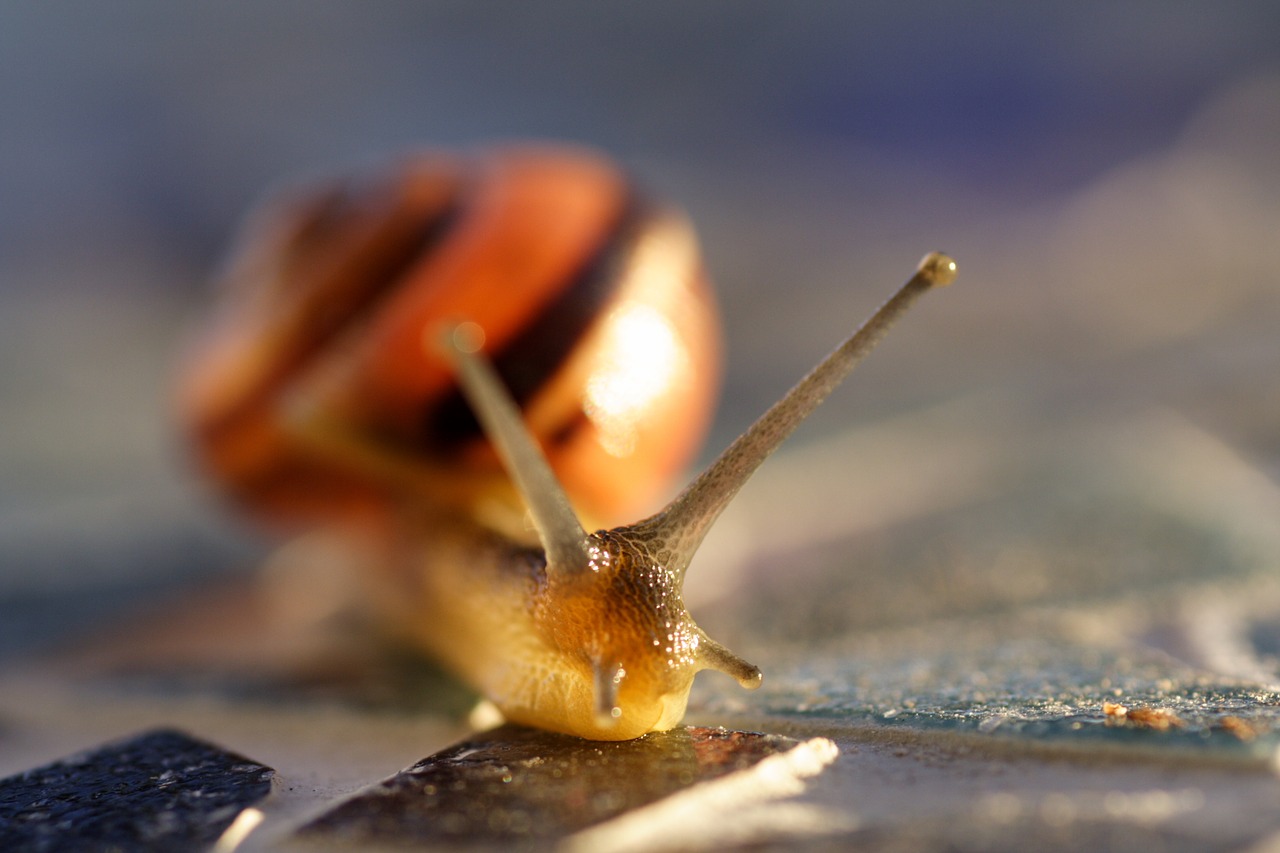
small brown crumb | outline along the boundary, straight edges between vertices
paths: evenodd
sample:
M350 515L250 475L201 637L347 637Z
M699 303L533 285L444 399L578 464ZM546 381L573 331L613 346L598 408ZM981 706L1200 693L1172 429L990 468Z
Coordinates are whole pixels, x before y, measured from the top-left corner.
M1136 727L1160 731L1166 731L1172 728L1181 728L1185 726L1185 722L1170 710L1147 707L1136 707L1132 708L1116 703L1104 702L1102 710L1109 724L1129 723Z
M1140 727L1163 731L1173 728L1182 728L1186 723L1170 710L1163 709L1143 707L1130 709L1126 719Z
M1220 720L1219 725L1225 731L1233 735L1242 741L1253 741L1261 732L1256 724L1235 716L1226 716Z
M1121 704L1104 701L1102 708L1103 712L1107 717L1124 719L1128 712L1128 708Z

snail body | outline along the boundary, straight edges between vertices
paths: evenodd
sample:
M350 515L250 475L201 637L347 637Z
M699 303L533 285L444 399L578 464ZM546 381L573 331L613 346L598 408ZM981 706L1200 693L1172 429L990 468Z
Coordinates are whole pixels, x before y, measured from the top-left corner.
M335 189L283 203L255 224L232 272L224 309L184 374L180 407L201 459L240 502L275 520L373 530L386 547L368 573L386 619L487 697L512 721L596 739L620 740L671 728L682 719L695 672L716 668L755 688L761 672L706 636L688 614L680 595L686 568L705 533L748 476L835 387L917 295L954 277L954 262L936 253L926 257L913 278L861 328L772 408L667 507L633 524L616 526L620 518L646 505L693 452L708 421L719 346L712 304L689 228L678 214L648 203L602 157L576 149L516 148L477 158L419 157L371 190Z

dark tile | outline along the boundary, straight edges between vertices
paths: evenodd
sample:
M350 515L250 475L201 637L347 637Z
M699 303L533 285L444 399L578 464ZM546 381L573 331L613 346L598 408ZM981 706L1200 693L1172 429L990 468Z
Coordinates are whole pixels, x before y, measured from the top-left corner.
M503 843L555 838L655 801L697 783L752 766L766 756L793 748L797 742L779 736L704 728L682 728L621 743L595 742L510 726L505 726L436 754L331 809L299 831L303 837L348 844Z
M96 850L185 851L213 843L242 809L259 801L269 793L273 769L173 730L154 730L0 780L0 849L34 851Z

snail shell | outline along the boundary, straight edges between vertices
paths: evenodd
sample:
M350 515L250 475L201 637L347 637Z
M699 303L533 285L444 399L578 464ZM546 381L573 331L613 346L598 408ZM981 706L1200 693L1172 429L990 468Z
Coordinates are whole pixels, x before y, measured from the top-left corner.
M379 517L408 498L459 503L496 500L507 482L443 358L423 339L447 322L467 318L484 326L487 349L576 505L594 524L618 523L654 506L702 443L720 373L718 323L691 230L679 215L648 202L612 163L580 149L526 147L499 150L471 158L424 154L407 159L388 175L285 194L251 219L226 278L223 304L184 373L179 408L203 462L240 501L284 522ZM316 437L320 420L414 463L415 477L372 469L366 460L339 460L317 441L299 441L300 432Z
M692 451L706 424L718 345L713 311L689 230L679 216L646 203L607 161L577 149L517 148L468 160L438 156L417 157L371 189L333 188L282 203L250 225L247 245L233 266L223 309L186 370L179 402L200 457L235 497L267 517L377 529L383 548L365 573L387 623L435 655L494 703L510 720L590 738L617 740L671 728L681 720L696 671L715 668L754 688L762 674L699 630L680 599L685 571L706 532L751 473L812 412L921 292L951 281L956 265L944 255L931 254L892 299L752 426L666 508L633 524L588 532L649 501Z

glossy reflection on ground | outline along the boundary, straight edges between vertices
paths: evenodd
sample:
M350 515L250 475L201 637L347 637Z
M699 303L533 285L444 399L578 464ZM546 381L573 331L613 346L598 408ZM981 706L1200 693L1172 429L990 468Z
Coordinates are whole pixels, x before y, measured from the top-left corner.
M303 827L299 834L306 839L355 845L471 841L507 841L560 838L659 801L703 783L750 769L769 757L798 752L805 761L772 768L772 777L812 775L836 757L834 745L822 740L803 744L785 737L722 729L683 727L625 742L595 742L513 726L503 726L440 752L341 803ZM798 786L774 786L773 796L799 792ZM768 783L752 786L768 790Z

